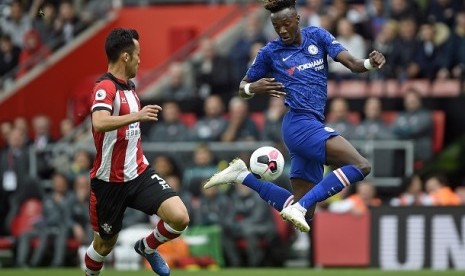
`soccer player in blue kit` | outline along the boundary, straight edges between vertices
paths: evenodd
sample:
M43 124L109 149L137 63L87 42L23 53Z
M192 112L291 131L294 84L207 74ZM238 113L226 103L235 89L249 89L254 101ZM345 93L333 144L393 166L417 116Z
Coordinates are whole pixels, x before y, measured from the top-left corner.
M257 179L248 169L243 160L234 159L227 168L214 175L203 187L207 188L222 184L241 183L255 190L263 199L280 212L283 218L293 223L296 228L303 232L310 231L307 219L311 219L315 204L339 192L345 187L362 180L370 173L371 165L349 142L332 129L324 125L324 113L327 97L327 77L328 67L327 56L341 63L353 72L360 73L380 68L385 64L385 57L377 51L370 52L368 59L359 59L354 57L327 31L318 27L299 28L300 17L297 13L294 0L266 0L263 7L271 12L271 21L279 37L262 48L240 84L239 93L242 98L250 98L256 94L261 94L277 97L285 96L285 105L289 108L282 122L283 140L290 154L291 162L290 176L293 194L277 185ZM336 169L323 178L323 164L334 165ZM312 211L306 214L308 209ZM267 77L271 73L271 78Z

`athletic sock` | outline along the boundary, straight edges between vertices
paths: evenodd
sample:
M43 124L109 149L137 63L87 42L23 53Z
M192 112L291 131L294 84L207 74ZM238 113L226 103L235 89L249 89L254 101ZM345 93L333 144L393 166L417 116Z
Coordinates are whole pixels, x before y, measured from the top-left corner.
M100 255L98 252L96 252L93 246L93 241L87 250L84 261L85 263L85 272L87 276L94 276L99 275L101 270L103 266L103 263L105 256Z
M181 231L176 230L160 219L156 227L153 232L143 239L143 242L145 246L144 253L150 254L154 252L158 246L166 242L176 238L182 234L185 229Z
M330 197L335 194L339 193L342 189L348 186L353 183L363 180L365 176L363 174L358 168L353 165L348 165L337 169L328 174L326 177L313 188L302 197L298 202L301 206L307 209L311 206Z
M257 192L264 201L265 201L271 206L278 211L280 211L284 208L289 205L293 202L294 196L287 190L271 182L263 181L258 179L251 173L246 173L248 174L244 177L239 176L240 181L245 185L250 188Z

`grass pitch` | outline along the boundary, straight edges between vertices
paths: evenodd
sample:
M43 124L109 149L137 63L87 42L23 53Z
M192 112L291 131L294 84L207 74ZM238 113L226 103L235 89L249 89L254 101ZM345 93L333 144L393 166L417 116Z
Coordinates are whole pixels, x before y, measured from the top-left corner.
M336 276L411 276L415 276L419 275L423 276L452 276L465 275L465 271L431 271L427 270L419 271L404 271L400 272L394 271L384 271L372 269L313 269L309 268L305 269L283 268L258 268L256 269L220 269L215 271L203 270L194 271L176 270L172 271L171 276L258 276ZM83 276L84 272L78 269L6 269L0 268L0 276ZM144 270L136 271L117 271L108 269L103 271L100 275L103 276L155 276L153 272Z

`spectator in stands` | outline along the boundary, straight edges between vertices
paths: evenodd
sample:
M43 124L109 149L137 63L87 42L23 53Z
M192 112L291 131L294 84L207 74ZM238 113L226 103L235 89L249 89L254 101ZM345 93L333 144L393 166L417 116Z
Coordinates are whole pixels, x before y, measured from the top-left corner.
M192 130L192 140L197 141L219 141L222 133L225 131L227 125L227 121L224 115L224 104L221 97L218 95L210 95L205 99L204 104L204 116L196 122Z
M88 174L81 174L76 177L74 181L73 193L70 198L69 208L70 212L70 225L72 233L72 238L77 241L81 245L88 245L92 242L93 236L93 231L90 223L89 210L90 180Z
M162 120L153 125L149 132L149 136L148 139L153 142L174 142L187 141L189 137L187 126L180 120L181 113L179 105L175 102L165 102L162 106L161 118Z
M398 31L398 25L397 21L391 20L385 22L381 29L381 31L377 33L373 42L373 47L382 53L383 53L386 58L386 61L390 59L394 50L394 46L396 39ZM374 72L380 75L384 78L389 76L393 70L393 63L388 63L382 68Z
M438 71L440 67L440 54L442 50L442 44L436 43L434 39L435 37L436 27L434 23L425 23L420 26L419 37L419 43L415 53L414 59L412 61L408 66L408 71L409 77L416 78L426 78L432 80L435 78Z
M400 113L393 124L393 133L398 139L413 140L414 144L414 157L416 161L425 161L431 158L432 154L432 146L433 124L431 112L423 107L420 93L416 89L410 88L405 92L404 99L404 105L405 111L401 112Z
M23 47L24 41L24 36L27 31L31 28L32 24L30 17L25 13L23 11L22 1L18 0L12 0L10 3L10 12L8 17L0 18L0 23L1 29L4 33L10 35L11 39L12 37L13 44L21 48Z
M393 44L393 50L390 59L385 59L392 71L388 76L392 78L396 78L400 80L404 80L413 76L410 70L409 65L413 62L418 44L419 43L416 37L416 32L417 24L414 18L410 17L400 19L399 24L399 35Z
M390 206L427 206L432 204L431 200L427 193L424 192L423 183L421 178L418 174L414 174L404 179L400 186L401 194L398 196L390 200Z
M202 99L203 99L212 94L217 94L221 96L224 102L227 102L235 88L235 84L232 83L231 73L231 64L229 59L219 54L216 50L213 39L205 38L200 43L199 55L194 58L192 62L192 68L194 75L195 84L197 89L197 95Z
M59 38L63 41L63 44L67 44L73 40L79 33L85 29L84 25L76 14L76 12L71 1L69 0L65 0L60 3L58 10L58 16L55 18L54 25L55 32Z
M53 167L52 169L51 160L52 156L51 149L47 148L54 143L54 141L51 136L51 122L49 117L45 115L36 115L32 120L33 135L32 140L32 145L35 151L37 158L37 171L39 175L42 179L49 179L52 173Z
M19 59L19 70L16 76L20 77L24 75L38 64L42 64L47 57L50 56L51 52L47 46L43 44L39 34L35 29L31 29L25 33L24 38L24 44Z
M437 206L456 206L462 203L458 195L453 192L449 185L448 181L446 177L440 174L436 174L431 176L426 179L425 184L426 190L430 197L432 202L432 205Z
M270 207L266 204L262 204L260 197L248 187L244 185L234 185L236 192L232 193L229 203L230 207L227 208L227 213L224 218L223 230L224 236L223 242L225 255L230 266L236 267L245 265L252 267L261 265L265 254L265 249L261 248L259 244L261 240L270 243L273 238L277 236L276 228L273 221ZM241 240L245 242L245 249L239 248L237 243ZM245 264L240 256L245 253Z
M66 242L69 236L70 210L68 205L71 199L71 194L67 192L69 185L65 176L61 174L54 174L52 178L52 192L44 196L42 207L42 219L36 223L31 231L26 232L19 237L16 261L16 267L25 267L29 265L35 267L41 264L46 253L49 243L53 241L54 249L50 251L54 255L50 266L55 267L62 266L64 263L66 248ZM31 242L35 238L39 238L39 245L34 250L29 263L28 258L30 250Z
M327 117L328 121L326 125L340 133L341 135L347 139L352 139L354 136L354 132L355 126L349 119L349 107L347 101L343 98L334 98L330 104L329 113Z
M254 13L248 15L244 23L243 30L239 38L232 47L229 52L229 58L231 61L232 78L233 83L239 83L243 76L244 72L246 72L248 67L250 50L254 43L259 42L265 44L267 40L262 31L261 26L260 18L258 14Z
M9 121L5 121L0 123L0 136L1 140L0 141L0 145L6 145L8 141L8 138L9 134L13 128L13 126L11 122ZM0 148L0 152L4 149L2 148L4 147Z
M438 78L443 79L449 78L453 78L458 79L464 76L465 70L465 9L457 12L456 18L456 23L455 28L451 28L451 34L447 41L444 49L441 53L441 68L438 73Z
M70 182L70 183L74 183L76 178L80 175L87 174L89 174L92 164L92 157L90 153L86 150L84 149L78 149L74 154L69 169L66 173L67 177Z
M230 206L229 201L225 194L219 191L218 187L213 187L213 189L201 189L201 193L198 199L198 204L193 205L193 220L195 226L205 226L216 225L223 226L226 219L227 211ZM228 239L229 237L222 236L224 239Z
M282 143L282 136L281 127L284 116L287 110L286 105L285 107L283 98L270 97L269 100L268 108L265 112L265 123L262 135L262 140L267 141L271 141L275 143Z
M19 63L19 58L21 51L20 47L13 45L10 34L4 34L0 36L0 77L2 77L16 68ZM15 74L11 74L10 79L14 79Z
M179 166L173 157L169 155L165 154L157 154L155 158L152 163L152 166L154 170L160 177L165 178L168 176L173 175L177 175L175 176L181 177L181 170Z
M54 23L57 16L56 6L50 1L45 1L42 8L43 15L36 14L33 22L33 26L39 33L42 40L46 44L49 49L54 49L57 44L56 40L58 35L55 31Z
M195 149L193 153L193 164L189 165L184 171L183 180L183 189L189 191L192 195L197 196L200 194L200 184L205 182L209 178L217 172L216 158L210 148L207 144L198 144Z
M21 130L13 128L8 134L7 145L0 153L0 224L0 232L5 232L4 225L9 229L9 225L5 225L5 221L13 202L19 203L17 199L24 197L23 194L28 194L32 190L30 186L29 175L30 162L28 149L25 143L25 138Z
M382 32L385 25L388 22L389 18L387 14L388 12L384 0L372 0L370 1L366 1L366 11L368 18L367 22L368 26L368 36L371 40L375 40L380 34ZM375 49L380 50L379 48L375 47ZM396 22L393 19L392 21Z
M156 94L155 98L158 99L172 101L179 101L192 99L194 97L194 93L192 84L189 79L188 73L183 64L179 62L174 62L170 64L167 74L168 75L166 81L160 86L159 90Z
M413 19L414 21L419 22L421 17L420 14L420 10L417 5L415 1L399 0L393 0L388 2L390 3L389 8L389 17L395 20L401 20L408 17Z
M29 125L28 121L25 117L19 116L15 118L13 122L13 128L20 130L24 136L26 145L27 144L30 144L29 129Z
M229 103L229 116L227 128L221 137L221 141L225 142L242 141L255 141L259 140L260 134L256 125L250 118L248 108L248 102L240 97L236 96L231 99Z
M301 27L305 27L310 26L320 27L321 25L321 15L326 13L326 7L323 0L306 0L304 6L299 8L298 12L301 16Z
M67 118L60 120L60 139L66 138L64 139L70 139L74 130L74 124L72 120L68 118Z
M355 194L349 196L345 199L331 203L329 206L329 211L337 213L350 213L356 215L362 215L367 213L369 207L377 207L381 205L381 200L376 197L376 189L372 182L364 181L358 182L355 186L356 190Z
M381 116L382 114L382 103L380 99L376 97L369 97L365 102L364 108L365 118L360 124L356 127L354 135L354 139L367 140L377 140L390 139L394 137L391 131L389 126L385 123Z
M462 186L457 186L454 191L460 199L462 205L465 205L465 185L460 185Z
M427 12L426 16L428 20L431 20L436 22L440 22L446 24L450 28L454 27L453 26L455 13L462 7L463 3L459 3L462 1L446 0L431 0L428 5Z
M337 39L348 51L352 53L354 57L361 58L366 57L366 48L364 39L359 34L355 33L354 27L352 23L348 20L342 17L337 24ZM354 74L346 67L343 64L330 59L329 67L329 71L333 77L339 80L342 79L353 78L359 75Z

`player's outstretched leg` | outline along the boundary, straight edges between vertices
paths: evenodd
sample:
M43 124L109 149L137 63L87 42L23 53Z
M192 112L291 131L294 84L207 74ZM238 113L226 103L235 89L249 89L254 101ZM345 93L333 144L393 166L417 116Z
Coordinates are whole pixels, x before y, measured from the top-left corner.
M207 189L214 186L225 184L238 184L242 183L257 192L261 198L278 211L280 211L285 207L292 203L294 196L287 190L270 182L259 180L253 174L248 171L247 166L243 160L236 158L231 162L227 168L214 175L203 187Z
M339 193L343 188L348 186L353 183L363 180L365 176L355 165L348 165L337 169L330 173L320 182L308 192L296 203L284 208L281 212L282 218L293 223L296 228L303 232L307 232L311 229L305 219L305 215L308 208L317 203L326 199L335 194Z

